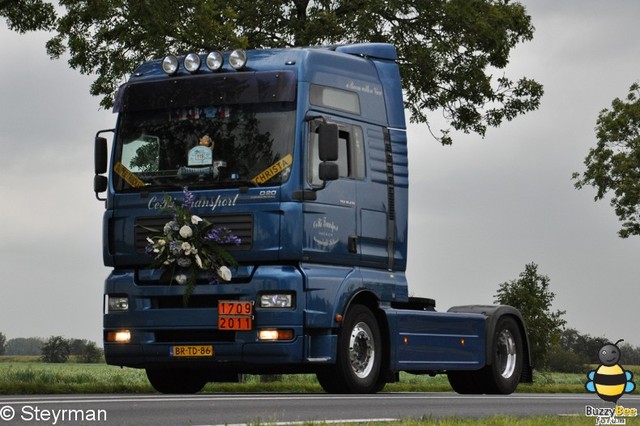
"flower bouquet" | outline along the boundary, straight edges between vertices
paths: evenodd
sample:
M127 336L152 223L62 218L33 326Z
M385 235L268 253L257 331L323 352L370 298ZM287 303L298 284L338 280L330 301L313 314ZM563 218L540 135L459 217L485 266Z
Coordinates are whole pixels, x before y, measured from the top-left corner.
M162 268L166 270L163 276L171 283L175 282L185 286L184 300L185 304L193 291L199 270L210 272L209 279L213 284L219 280L230 281L232 277L232 273L228 266L236 266L237 262L223 247L241 244L241 240L226 228L216 228L208 221L190 212L195 198L186 186L183 190L184 199L180 207L170 196L165 194L165 201L166 209L173 214L173 218L165 224L162 230L144 227L151 233L147 238L146 253L153 257L152 268Z

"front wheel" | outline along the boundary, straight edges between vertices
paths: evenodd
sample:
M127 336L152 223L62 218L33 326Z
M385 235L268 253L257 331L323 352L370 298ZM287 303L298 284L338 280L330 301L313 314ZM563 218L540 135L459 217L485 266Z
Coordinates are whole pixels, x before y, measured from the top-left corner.
M381 337L379 326L372 312L366 307L362 305L353 305L348 312L338 339L338 343L336 364L319 371L317 377L320 384L328 393L372 393L381 389L380 373L382 362Z

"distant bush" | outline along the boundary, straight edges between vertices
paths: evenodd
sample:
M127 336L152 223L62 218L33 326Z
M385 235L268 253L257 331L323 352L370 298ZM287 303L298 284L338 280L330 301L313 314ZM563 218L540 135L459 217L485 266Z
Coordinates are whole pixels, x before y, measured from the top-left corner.
M99 348L97 346L95 342L87 342L80 350L80 352L77 357L78 362L85 363L98 363L102 362L103 355L103 351Z
M558 345L552 345L548 353L546 368L550 371L561 373L583 373L587 371L587 364L589 363L589 359L585 355L576 353L566 349Z

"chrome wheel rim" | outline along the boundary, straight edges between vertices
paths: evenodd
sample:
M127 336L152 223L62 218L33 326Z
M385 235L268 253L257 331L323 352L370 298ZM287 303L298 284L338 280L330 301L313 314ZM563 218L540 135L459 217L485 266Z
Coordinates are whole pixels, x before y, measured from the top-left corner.
M369 326L363 322L359 322L354 327L351 333L349 343L349 357L352 370L357 377L362 379L368 377L373 369L375 358L375 353L374 342L372 336L372 332Z
M496 361L498 368L498 370L503 378L508 379L512 377L515 371L517 358L515 338L509 329L504 329L498 334Z

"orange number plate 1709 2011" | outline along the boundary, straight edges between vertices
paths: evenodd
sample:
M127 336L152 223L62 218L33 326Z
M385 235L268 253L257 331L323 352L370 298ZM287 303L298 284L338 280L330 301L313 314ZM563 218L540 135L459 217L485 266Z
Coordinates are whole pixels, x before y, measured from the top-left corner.
M252 329L253 321L253 302L249 301L218 301L218 329L223 330L247 331Z

